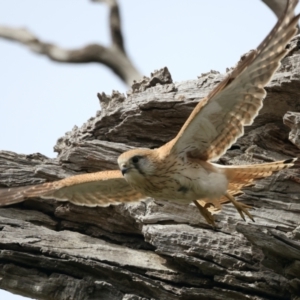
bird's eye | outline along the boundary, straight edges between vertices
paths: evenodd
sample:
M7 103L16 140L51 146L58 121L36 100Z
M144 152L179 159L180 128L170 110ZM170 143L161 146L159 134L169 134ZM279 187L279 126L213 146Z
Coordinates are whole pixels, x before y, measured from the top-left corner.
M140 158L138 156L134 156L132 159L133 164L134 163L138 163L138 162Z

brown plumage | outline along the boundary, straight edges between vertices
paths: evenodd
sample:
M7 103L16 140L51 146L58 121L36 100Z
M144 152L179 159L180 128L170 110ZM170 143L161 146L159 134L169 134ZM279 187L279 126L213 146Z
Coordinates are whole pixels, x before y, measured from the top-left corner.
M223 166L224 170L229 181L227 191L227 193L233 196L241 195L242 188L248 186L252 185L255 179L261 179L267 177L271 175L275 172L288 168L292 167L297 159L297 158L282 161L253 165L229 166ZM212 201L207 200L206 202L198 201L203 208L207 203L212 204L207 207L208 211L207 215L210 216L211 220L209 223L213 222L212 214L218 213L221 209L223 204L230 202L226 195L215 201L211 200Z
M46 199L55 199L61 201L68 201L77 205L93 207L98 206L107 206L111 204L116 204L126 202L133 202L147 198L131 187L124 179L120 171L116 170L117 171L107 171L78 175L63 179L59 181L24 187L19 187L0 189L0 206L4 206L21 202L28 198L40 197Z
M233 166L222 166L209 162L219 158L243 133L243 127L252 123L262 106L262 102L266 94L264 87L269 81L280 64L280 60L287 54L286 46L295 33L299 15L294 17L294 9L298 2L297 0L289 0L287 4L285 11L273 29L256 50L252 51L242 59L226 78L197 105L175 138L168 143L157 149L135 149L124 153L117 159L121 171L110 171L87 174L70 177L56 182L28 187L22 187L0 190L0 206L16 203L32 197L51 198L61 201L69 201L77 205L94 206L105 206L122 202L131 202L141 200L148 196L186 204L192 202L198 207L201 213L210 224L214 225L214 220L211 213L218 211L221 205L230 200L244 219L244 213L253 220L247 205L237 202L234 197L245 186L249 185L256 179L269 176L274 172L290 167L294 164L295 159L259 165Z

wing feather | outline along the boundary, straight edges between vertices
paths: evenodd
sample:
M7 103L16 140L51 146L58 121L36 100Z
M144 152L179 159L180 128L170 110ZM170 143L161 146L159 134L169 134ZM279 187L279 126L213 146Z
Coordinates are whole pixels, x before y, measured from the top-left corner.
M106 171L72 176L62 180L38 185L21 187L0 189L0 206L4 206L24 201L25 199L37 197L48 199L54 199L60 201L68 201L76 205L93 207L98 206L107 206L111 204L115 204L127 202L135 202L146 198L146 197L131 187L122 176L121 172L116 170L117 171Z
M173 154L179 155L184 154L194 158L198 158L204 160L215 160L222 156L226 151L244 132L244 126L252 124L252 123L262 106L262 102L266 94L264 87L270 80L272 76L279 66L281 59L287 54L286 45L296 32L296 26L300 15L294 16L294 9L299 0L292 0L287 2L286 10L273 29L256 50L252 51L241 60L236 68L204 99L197 105L175 139L170 142L167 146Z

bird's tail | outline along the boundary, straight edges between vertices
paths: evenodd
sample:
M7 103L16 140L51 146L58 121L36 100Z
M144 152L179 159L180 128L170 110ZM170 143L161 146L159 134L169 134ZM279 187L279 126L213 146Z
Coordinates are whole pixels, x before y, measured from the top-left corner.
M243 193L241 189L246 186L252 185L254 180L267 177L271 175L275 172L288 168L292 167L297 159L297 158L282 161L260 164L253 165L227 166L218 165L214 164L214 167L216 167L224 173L225 173L229 181L227 191L231 196L236 196ZM198 203L195 203L198 208L209 224L215 225L212 215L220 212L223 205L231 201L225 196L223 196L219 199L207 199L197 200Z
M1 207L22 202L23 201L27 198L39 197L44 195L50 191L53 184L53 183L49 182L51 183L47 183L29 186L18 187L6 188L0 189L0 207Z
M268 163L252 165L228 166L221 166L227 176L228 180L229 180L228 191L231 195L236 195L240 193L243 187L251 185L255 179L265 178L271 175L275 172L288 168L292 167L297 159L298 158L290 159L287 160Z

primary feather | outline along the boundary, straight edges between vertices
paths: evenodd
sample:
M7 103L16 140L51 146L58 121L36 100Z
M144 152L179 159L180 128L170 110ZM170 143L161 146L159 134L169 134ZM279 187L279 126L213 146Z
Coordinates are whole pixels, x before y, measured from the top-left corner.
M88 206L92 207L97 206L107 206L111 204L116 204L124 202L133 202L140 201L146 197L131 187L123 177L120 171L116 170L117 171L106 171L79 175L73 176L59 181L24 187L20 187L0 189L0 206L4 206L21 202L28 198L38 197L48 199L55 199L61 201L68 201L74 204L82 206Z
M299 15L294 16L294 9L298 1L292 0L288 3L285 11L273 29L256 50L252 51L242 59L235 69L205 98L197 105L187 120L174 140L170 142L168 146L173 154L182 155L182 153L186 154L191 157L206 160L216 160L225 153L228 148L244 133L243 127L251 124L261 108L263 100L266 94L264 87L269 81L279 66L281 60L287 53L286 45L296 33L296 25L299 19Z

